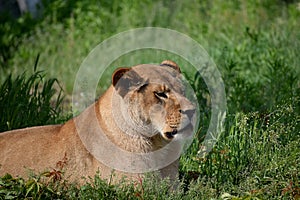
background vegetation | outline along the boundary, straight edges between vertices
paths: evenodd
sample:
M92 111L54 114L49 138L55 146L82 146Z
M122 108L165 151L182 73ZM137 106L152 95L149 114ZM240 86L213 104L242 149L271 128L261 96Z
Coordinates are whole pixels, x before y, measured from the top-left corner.
M182 179L182 186L175 191L169 193L168 184L159 184L151 180L142 181L138 180L130 186L107 184L97 176L84 186L79 188L62 181L57 181L53 173L37 175L28 180L6 176L0 178L0 199L32 198L87 199L258 199L300 199L300 67L300 27L300 1L265 0L235 1L208 0L198 1L193 0L157 1L95 1L54 0L45 2L43 13L38 19L32 19L29 14L15 20L2 12L0 20L0 74L1 90L0 102L2 130L62 121L68 110L61 112L61 103L60 88L54 83L58 80L64 91L66 105L71 94L77 70L89 51L105 39L117 33L133 28L152 26L171 28L186 34L200 43L214 60L222 74L226 87L228 110L225 130L212 152L204 158L198 155L202 140L209 121L210 112L209 95L204 82L195 74L188 74L189 64L178 56L156 50L143 50L127 54L112 63L112 67L119 66L129 66L141 63L158 63L167 58L174 60L183 66L190 83L196 90L201 109L201 128L191 147L182 158L180 172ZM29 123L21 120L18 109L25 109L46 116L37 122ZM110 83L110 74L100 85L99 92L103 91ZM34 100L39 95L45 99L46 108L37 106L42 104ZM23 84L25 88L23 97L18 97ZM36 59L40 54L38 66ZM11 127L12 121L17 123ZM56 88L57 94L52 93ZM44 71L38 73L36 69Z

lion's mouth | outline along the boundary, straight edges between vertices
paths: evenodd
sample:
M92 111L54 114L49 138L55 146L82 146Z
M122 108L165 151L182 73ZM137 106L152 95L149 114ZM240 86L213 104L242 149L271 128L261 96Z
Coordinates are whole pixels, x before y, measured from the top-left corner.
M188 124L187 126L180 130L174 129L171 131L165 132L164 135L166 139L171 140L178 134L185 133L186 131L190 131L190 133L193 129L193 128L192 124Z

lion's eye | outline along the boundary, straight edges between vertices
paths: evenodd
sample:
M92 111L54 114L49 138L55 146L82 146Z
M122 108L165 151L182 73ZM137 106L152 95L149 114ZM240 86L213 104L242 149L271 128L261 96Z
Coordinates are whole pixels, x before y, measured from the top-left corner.
M165 99L168 98L167 94L164 92L154 92L154 93L156 97L161 99L161 98Z

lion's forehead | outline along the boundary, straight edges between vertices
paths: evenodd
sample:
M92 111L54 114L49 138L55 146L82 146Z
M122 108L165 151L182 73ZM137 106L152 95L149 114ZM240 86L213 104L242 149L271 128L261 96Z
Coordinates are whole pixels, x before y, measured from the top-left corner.
M154 65L148 64L142 64L144 65L139 65L135 66L132 68L139 76L151 83L155 84L155 83L163 85L167 85L170 89L173 88L182 88L183 86L183 82L182 75L177 71L171 68L167 67Z
M143 65L138 65L133 67L132 69L137 72L140 76L151 77L151 75L154 79L156 76L156 79L158 74L161 77L171 78L175 78L181 75L180 74L180 73L173 69L169 67L155 65L145 64L141 64Z

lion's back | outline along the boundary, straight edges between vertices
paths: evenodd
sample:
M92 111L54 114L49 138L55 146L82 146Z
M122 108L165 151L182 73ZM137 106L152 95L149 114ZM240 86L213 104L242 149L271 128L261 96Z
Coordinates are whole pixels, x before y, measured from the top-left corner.
M5 173L10 173L16 175L20 175L20 168L31 168L31 166L37 166L38 163L41 162L41 166L44 159L50 159L48 155L51 154L51 149L53 149L56 143L59 149L60 144L58 141L59 137L57 135L60 131L62 125L49 125L47 126L41 126L8 131L0 134L0 175L3 175ZM51 155L54 157L56 155Z

